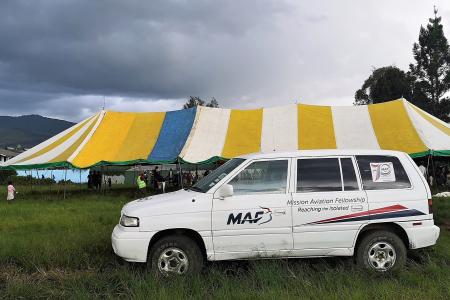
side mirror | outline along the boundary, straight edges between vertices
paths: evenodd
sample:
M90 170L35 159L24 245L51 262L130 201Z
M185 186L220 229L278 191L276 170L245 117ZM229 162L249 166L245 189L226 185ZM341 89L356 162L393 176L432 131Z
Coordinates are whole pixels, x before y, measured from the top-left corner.
M233 186L229 184L223 184L216 192L216 197L222 200L223 200L227 197L229 197L233 196L234 190L233 191Z

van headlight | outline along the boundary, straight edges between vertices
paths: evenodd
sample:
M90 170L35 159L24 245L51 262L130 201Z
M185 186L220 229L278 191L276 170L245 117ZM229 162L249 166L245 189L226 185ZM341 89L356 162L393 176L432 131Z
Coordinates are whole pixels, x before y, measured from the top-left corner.
M139 218L135 217L125 216L127 215L122 215L120 219L120 224L125 227L139 227Z

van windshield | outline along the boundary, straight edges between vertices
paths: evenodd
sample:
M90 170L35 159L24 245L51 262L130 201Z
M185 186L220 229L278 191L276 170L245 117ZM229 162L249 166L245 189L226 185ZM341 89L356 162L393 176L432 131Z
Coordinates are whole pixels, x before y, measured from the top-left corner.
M226 176L245 161L245 159L239 158L234 158L225 163L197 182L191 189L195 191L205 193L214 186L222 179Z

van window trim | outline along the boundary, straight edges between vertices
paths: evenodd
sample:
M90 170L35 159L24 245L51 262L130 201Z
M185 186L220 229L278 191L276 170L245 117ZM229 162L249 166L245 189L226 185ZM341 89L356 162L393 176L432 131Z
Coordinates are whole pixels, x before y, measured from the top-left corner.
M338 157L338 161L340 174L341 182L341 190L343 193L344 189L343 173L342 169L341 158L342 157Z
M362 178L360 178L359 169L355 169L359 166L356 165L356 159L355 155L326 155L324 156L297 156L292 158L295 160L295 176L293 193L301 194L314 193L320 193L347 192L351 192L364 191L362 184ZM298 180L297 181L298 170L297 166L298 164L298 160L303 159L323 159L326 158L334 158L338 159L340 171L341 179L341 191L324 191L302 192L297 190L297 186ZM353 166L357 180L358 186L358 190L353 190L347 191L344 189L343 178L342 167L341 162L341 158L349 158L352 160Z
M353 155L343 155L345 156L341 156L340 159L345 158L350 158L352 162L356 178L358 186L358 190L352 190L355 191L364 191L362 183L362 179L360 175L359 168L357 164L356 157ZM343 191L349 192L353 191L351 190L346 191L344 187ZM343 181L343 177L342 175L342 179ZM342 168L341 169L342 171Z
M410 177L408 172L403 163L402 164L402 160L399 156L390 154L386 154L382 155L378 154L355 154L354 156L357 168L358 173L360 174L361 182L361 186L363 190L363 191L370 192L374 192L393 191L410 190L414 190L414 184ZM410 186L409 188L399 188L395 189L391 188L387 189L366 189L364 188L364 184L361 176L357 156L378 156L393 157L397 158L405 171L406 175L407 175Z
M259 192L244 194L237 195L233 195L233 197L236 196L259 195L263 194L270 195L286 195L290 194L290 175L291 177L290 172L292 161L292 157L279 157L275 158L264 158L250 159L245 162L240 166L239 170L233 170L237 172L228 174L230 177L226 179L226 177L222 180L226 180L213 192L215 193L222 185L227 184L232 180L239 174L244 170L251 164L255 162L264 161L271 161L286 160L288 161L287 170L286 184L286 188L284 193L264 192Z

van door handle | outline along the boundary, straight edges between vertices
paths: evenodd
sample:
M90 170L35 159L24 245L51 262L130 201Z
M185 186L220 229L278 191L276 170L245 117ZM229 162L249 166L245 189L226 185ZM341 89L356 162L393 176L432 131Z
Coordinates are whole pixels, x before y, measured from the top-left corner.
M285 215L286 214L286 210L276 210L274 211L275 215Z
M361 205L352 205L351 208L352 211L361 211L363 210L363 206Z

